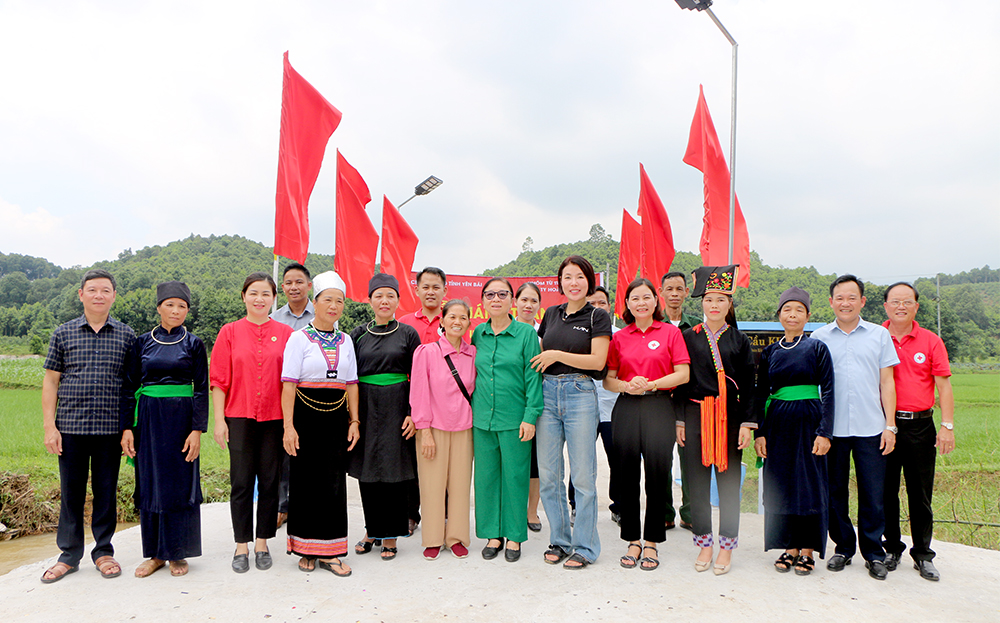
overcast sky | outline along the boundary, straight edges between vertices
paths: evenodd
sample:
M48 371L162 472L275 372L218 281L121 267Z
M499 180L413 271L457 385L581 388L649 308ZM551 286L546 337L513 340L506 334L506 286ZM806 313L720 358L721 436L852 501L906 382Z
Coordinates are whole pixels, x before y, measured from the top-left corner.
M368 212L379 229L382 193L398 205L430 173L444 179L444 186L402 208L421 241L415 264L437 264L450 273L477 273L516 257L528 235L536 248L584 239L595 222L618 239L623 207L636 214L641 161L666 206L678 250L697 251L703 209L701 173L681 162L701 83L723 145L729 144L731 48L707 15L680 10L672 0L560 0L489 3L454 0L314 1L0 2L0 252L39 255L66 267L115 258L122 249L169 243L190 234L238 234L272 246L283 54L344 116L332 139L310 204L311 252L334 253L335 149L339 148L367 181L374 197ZM1000 2L717 0L713 9L740 44L737 185L753 248L768 265L814 266L824 273L852 272L879 283L1000 263Z

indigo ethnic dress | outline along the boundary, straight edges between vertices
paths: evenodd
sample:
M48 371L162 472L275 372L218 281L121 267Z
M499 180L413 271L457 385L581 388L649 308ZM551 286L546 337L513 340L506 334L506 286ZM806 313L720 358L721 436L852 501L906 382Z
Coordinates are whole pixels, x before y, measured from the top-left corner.
M348 555L347 540L348 527L346 474L349 420L347 385L357 384L357 366L353 343L350 336L338 330L327 332L317 330L311 324L289 336L283 356L282 382L297 384L293 415L293 425L299 437L298 455L290 457L289 486L289 507L287 527L287 553L312 558L330 558Z
M206 350L202 341L181 326L169 332L159 326L137 338L127 359L123 403L137 406L133 412L123 414L123 428L132 429L135 436L136 505L139 510L143 553L143 557L164 560L178 560L200 556L202 552L200 506L203 500L200 485L199 459L187 463L182 448L191 431L206 432L208 421L209 383Z
M834 374L832 360L826 345L821 341L802 336L790 349L783 340L770 345L763 351L758 368L755 418L759 425L754 437L765 437L767 456L763 463L763 499L765 511L765 549L815 549L824 558L828 527L828 480L827 457L811 454L816 436L832 438L834 411ZM812 387L812 397L805 398L801 388L796 396L790 388Z

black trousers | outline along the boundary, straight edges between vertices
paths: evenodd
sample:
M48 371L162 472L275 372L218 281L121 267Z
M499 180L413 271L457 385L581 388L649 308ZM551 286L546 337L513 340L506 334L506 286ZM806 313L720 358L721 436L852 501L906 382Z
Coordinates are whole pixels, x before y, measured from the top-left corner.
M283 420L260 422L246 418L227 418L229 429L231 500L230 504L235 543L248 543L256 538L267 539L274 537L276 532L278 505L278 494L281 466L286 454L283 447ZM258 493L255 533L253 517L253 500L255 479Z
M691 505L691 520L694 536L713 535L711 503L711 477L714 467L702 465L701 444L701 422L700 405L690 401L685 407L686 411L685 444L684 460L687 468L686 477L688 479ZM726 471L715 473L719 495L719 508L720 522L718 534L729 539L737 539L739 531L740 511L740 488L742 477L742 451L738 449L738 426L730 425L727 432L728 467Z
M111 539L115 532L117 517L116 495L121 455L120 434L102 435L62 434L62 453L58 458L60 477L61 498L59 523L57 533L57 544L62 551L59 561L73 567L77 566L82 558L84 550L84 510L88 478L90 478L93 495L93 510L91 526L95 542L91 555L93 561L103 556L115 554Z
M413 480L409 480L395 483L367 482L359 481L359 488L363 507L367 537L373 539L391 539L408 534L408 502L407 491L412 486Z
M896 424L899 430L894 450L887 457L884 497L885 520L884 547L887 553L901 555L905 550L905 544L901 541L899 493L901 474L905 479L911 534L913 545L910 551L911 557L918 561L928 561L934 559L935 553L930 547L933 531L932 495L935 475L937 429L933 417L911 420L897 419Z
M886 458L879 449L881 434L870 437L833 437L828 455L829 481L829 528L830 536L836 545L835 553L851 558L858 548L866 561L884 560L885 554L881 541L885 527L884 496L886 469ZM849 489L850 463L853 454L858 494L858 532L856 536L849 514Z
M665 527L663 519L666 511L666 492L671 479L672 450L676 435L676 420L669 394L637 396L622 393L616 402L612 415L614 445L617 458L617 482L620 495L617 505L621 516L620 536L625 541L645 540L658 543L665 540ZM646 504L644 526L640 526L640 500L639 483L643 466L645 470L645 484Z
M602 442L608 459L610 476L609 481L609 496L611 503L609 508L612 513L618 513L617 501L620 495L618 490L617 475L617 461L614 448L613 425L611 421L598 423L598 435Z
M288 513L288 507L289 481L290 461L289 463L290 456L286 453L282 462L281 473L279 483L279 495L278 512L283 513Z

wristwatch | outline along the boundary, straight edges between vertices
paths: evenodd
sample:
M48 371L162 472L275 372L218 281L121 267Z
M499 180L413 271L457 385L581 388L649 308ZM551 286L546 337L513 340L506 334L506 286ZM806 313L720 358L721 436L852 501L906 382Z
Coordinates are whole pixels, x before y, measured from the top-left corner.
M943 422L942 421L941 426L948 430L954 430L954 426L953 422Z
M886 426L886 429L894 434L898 434L898 427L894 426Z

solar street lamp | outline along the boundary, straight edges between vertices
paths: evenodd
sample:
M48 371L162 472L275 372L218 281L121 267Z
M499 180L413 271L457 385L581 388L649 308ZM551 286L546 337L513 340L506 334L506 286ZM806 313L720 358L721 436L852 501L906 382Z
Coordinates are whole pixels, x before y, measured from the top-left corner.
M414 198L418 196L422 196L428 194L442 184L444 182L439 178L432 175L415 187L413 195L399 205L397 209L401 207Z

